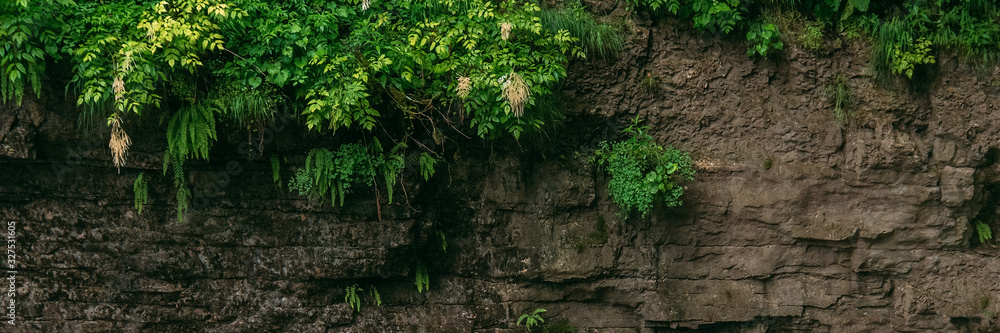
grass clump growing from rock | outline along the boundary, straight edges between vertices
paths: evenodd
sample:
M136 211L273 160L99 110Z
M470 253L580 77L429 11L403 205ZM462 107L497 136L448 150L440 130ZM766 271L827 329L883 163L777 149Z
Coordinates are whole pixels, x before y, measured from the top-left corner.
M579 39L580 46L586 54L606 58L612 57L624 50L625 38L623 30L619 26L601 23L583 8L579 1L570 1L564 7L545 9L538 13L543 27L554 33L564 30L574 37Z
M648 127L640 126L641 120L636 118L630 126L622 132L633 135L629 139L614 143L602 142L594 157L596 164L604 168L611 177L608 188L611 198L621 209L621 214L628 214L635 210L645 217L654 206L675 207L681 205L680 197L684 192L684 187L677 182L693 180L694 173L690 155L670 147L664 147L656 143L648 133Z

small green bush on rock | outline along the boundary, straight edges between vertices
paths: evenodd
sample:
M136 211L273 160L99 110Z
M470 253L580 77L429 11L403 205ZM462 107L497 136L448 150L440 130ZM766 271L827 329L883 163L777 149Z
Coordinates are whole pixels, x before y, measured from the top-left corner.
M676 182L684 180L693 180L694 172L691 159L688 154L670 147L665 147L658 145L648 133L648 127L640 126L641 120L635 118L632 125L622 132L632 134L630 139L611 144L605 141L600 144L600 149L595 152L594 161L606 170L611 177L608 189L611 198L621 209L623 214L628 214L634 210L640 212L645 217L656 202L668 207L678 206L682 203L680 198L685 188Z

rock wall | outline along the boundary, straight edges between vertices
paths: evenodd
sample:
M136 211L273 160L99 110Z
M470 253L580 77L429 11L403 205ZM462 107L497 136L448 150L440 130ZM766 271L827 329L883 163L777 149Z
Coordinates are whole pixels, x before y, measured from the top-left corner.
M17 223L16 332L515 332L518 315L545 307L546 324L564 321L584 332L992 332L1000 306L1000 260L995 244L978 245L970 221L977 218L997 229L1000 121L992 116L1000 99L995 69L975 69L945 54L925 77L889 90L875 84L866 69L864 41L854 41L820 56L789 47L781 59L749 59L742 44L695 32L674 21L639 23L630 51L615 60L577 61L562 92L569 115L564 127L536 145L468 144L429 183L409 182L393 204L375 202L375 191L357 190L342 208L298 197L271 182L269 162L245 158L237 136L215 146L211 163L189 163L190 180L202 194L182 224L176 220L171 180L160 175L159 162L164 140L154 124L131 124L134 143L127 168L112 168L106 138L73 130L77 117L71 102L50 97L0 111L0 218ZM646 219L619 217L605 190L607 181L586 160L598 141L621 138L620 130L634 115L646 119L658 141L692 152L699 172L680 208L657 210ZM856 120L839 127L826 88L838 74L847 78L858 101ZM284 127L274 129L276 152L301 151L314 137ZM150 202L139 216L132 207L132 180L143 171L150 177ZM356 313L344 302L345 286L361 287L362 310ZM428 266L430 291L417 292L413 279L418 262ZM302 156L286 156L282 171L286 179ZM644 89L639 81L648 76L660 81L656 89ZM378 291L382 305L374 305L373 289Z

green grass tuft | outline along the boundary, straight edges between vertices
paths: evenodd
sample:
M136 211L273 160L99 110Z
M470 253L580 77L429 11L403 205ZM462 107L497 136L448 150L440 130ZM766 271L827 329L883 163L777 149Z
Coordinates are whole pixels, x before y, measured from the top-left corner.
M545 9L538 14L545 29L555 32L562 30L568 31L570 35L579 39L580 46L586 54L604 58L610 58L622 52L625 47L625 34L621 26L601 23L596 20L592 14L588 13L578 1L570 1L564 7Z

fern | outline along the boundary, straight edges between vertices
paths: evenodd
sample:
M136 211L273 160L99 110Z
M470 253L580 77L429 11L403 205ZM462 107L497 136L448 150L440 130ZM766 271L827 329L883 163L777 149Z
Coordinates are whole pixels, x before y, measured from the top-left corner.
M377 306L381 306L382 303L380 294L377 289L373 286L371 286L370 289L370 296L374 299Z
M375 155L369 154L363 145L352 143L343 145L336 151L332 152L324 148L313 149L307 156L305 166L297 171L289 190L296 191L301 195L308 194L322 199L329 195L333 206L343 206L345 197L349 193L352 186L366 182L373 183L376 172L380 173L387 183L388 193L391 198L394 185L403 167L403 161L402 152L397 152L406 146L397 146L389 156ZM312 180L306 183L306 179Z
M427 267L422 261L418 261L416 266L415 277L415 285L417 286L418 292L422 293L424 291L429 289L429 276L427 272Z
M272 172L272 178L275 183L281 188L280 177L280 163L277 155L273 155L270 157L270 161Z
M440 243L441 243L441 247L443 252L447 252L447 242L445 234L441 231L438 231L436 232L439 237Z
M345 288L345 300L351 308L358 312L360 312L361 305L360 298L358 295L358 291L364 291L355 284Z
M134 190L134 206L137 211L137 215L141 215L143 207L148 201L148 185L146 180L144 177L144 173L140 173L134 182L133 188Z
M168 126L168 149L177 159L197 158L208 160L212 142L216 140L216 126L214 116L214 107L202 104L196 104L191 106L181 107L171 119Z
M978 220L974 221L977 234L980 244L984 244L992 238L992 233L990 227L986 224Z
M388 198L388 202L392 204L393 196L393 190L398 179L404 167L404 157L403 152L407 146L403 143L399 143L391 150L390 154L382 156L380 152L382 147L376 137L373 147L376 149L376 154L372 157L375 161L377 172L383 176L384 182L387 192Z
M423 177L426 181L430 179L434 175L435 171L435 166L438 160L426 153L421 153L419 160L420 172Z
M533 326L539 326L544 320L540 314L547 311L546 309L539 308L528 314L522 314L517 321L516 325L520 326L523 321L527 331L530 332Z

